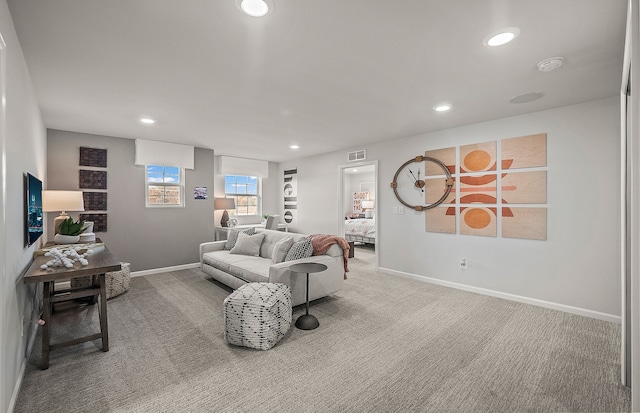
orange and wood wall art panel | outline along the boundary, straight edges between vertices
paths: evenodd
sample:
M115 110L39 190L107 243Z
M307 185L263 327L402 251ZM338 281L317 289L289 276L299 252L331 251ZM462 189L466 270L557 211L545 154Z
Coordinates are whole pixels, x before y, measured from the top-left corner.
M497 237L500 233L502 237L541 240L547 240L547 170L546 133L520 137L506 138L501 140L426 151L424 155L438 159L445 163L453 176L455 183L450 195L441 206L425 211L425 231L443 233ZM425 193L425 202L429 204L442 197L441 179L445 176L427 161L424 167L428 178Z

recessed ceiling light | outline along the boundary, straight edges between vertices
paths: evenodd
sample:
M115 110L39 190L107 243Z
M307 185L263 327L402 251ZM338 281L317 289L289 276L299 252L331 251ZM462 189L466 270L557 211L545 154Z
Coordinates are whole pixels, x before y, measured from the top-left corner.
M291 149L299 149L299 145L297 145L294 144L289 146Z
M452 105L447 103L443 103L433 107L433 111L434 110L438 112L444 112L449 111L452 107Z
M520 33L520 29L516 27L507 27L491 33L484 37L483 40L483 45L494 47L501 46L510 42L517 38Z
M145 118L141 118L140 121L141 122L145 124L153 124L157 121L153 120L155 119L149 118L143 117Z
M273 9L274 5L272 0L235 0L238 7L246 14L253 17L262 17L266 15Z
M353 173L357 173L358 171L359 170L354 168L352 171Z
M510 101L510 102L515 104L532 102L533 101L540 99L543 95L542 93L528 93L513 97Z

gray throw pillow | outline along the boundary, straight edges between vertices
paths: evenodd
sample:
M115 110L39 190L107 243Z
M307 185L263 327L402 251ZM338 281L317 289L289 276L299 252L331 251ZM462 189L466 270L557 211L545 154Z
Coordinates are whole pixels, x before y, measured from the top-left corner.
M313 252L313 247L311 242L308 238L294 243L289 250L285 258L285 261L290 261L305 258L311 257Z
M285 237L278 241L273 247L272 260L273 263L279 263L285 260L287 254L294 242L293 237Z
M230 254L234 254L254 256L259 256L260 248L265 235L264 233L260 233L252 235L248 235L242 232L238 234L236 243L234 247L230 250Z
M238 235L240 232L244 233L248 235L252 235L255 234L255 228L254 227L243 230L235 229L232 228L228 230L227 236L227 240L224 247L225 250L230 250L235 246L237 239Z

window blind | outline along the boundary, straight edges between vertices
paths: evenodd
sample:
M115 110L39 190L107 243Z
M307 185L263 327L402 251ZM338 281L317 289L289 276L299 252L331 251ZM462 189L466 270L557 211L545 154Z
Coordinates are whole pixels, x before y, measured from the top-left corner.
M135 139L135 165L146 165L173 166L188 169L194 169L194 147L192 146L163 142Z
M253 176L263 178L268 178L268 174L269 168L268 161L232 157L224 156L220 156L220 175L238 175Z

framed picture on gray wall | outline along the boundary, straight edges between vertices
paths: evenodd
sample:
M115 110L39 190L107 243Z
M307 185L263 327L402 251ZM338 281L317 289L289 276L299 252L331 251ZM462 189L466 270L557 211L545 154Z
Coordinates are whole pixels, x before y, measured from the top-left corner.
M107 168L107 149L101 149L84 147L80 147L80 152L79 165L81 166L98 167Z
M83 170L79 170L79 189L107 189L107 171Z

